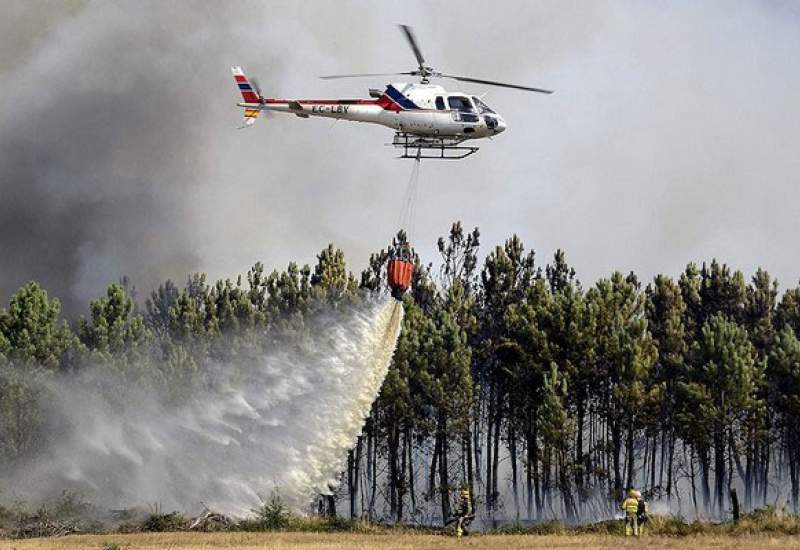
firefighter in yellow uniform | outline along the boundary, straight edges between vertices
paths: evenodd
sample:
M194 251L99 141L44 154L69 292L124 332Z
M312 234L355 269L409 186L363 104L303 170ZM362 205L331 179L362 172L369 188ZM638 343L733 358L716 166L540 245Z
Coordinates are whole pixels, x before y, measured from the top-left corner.
M467 534L466 528L474 517L470 492L467 486L463 486L459 492L458 506L457 511L457 517L456 536L460 538L462 535Z
M641 497L639 492L631 488L628 493L628 497L621 503L621 507L625 515L625 536L639 536L638 514L639 510L639 501Z

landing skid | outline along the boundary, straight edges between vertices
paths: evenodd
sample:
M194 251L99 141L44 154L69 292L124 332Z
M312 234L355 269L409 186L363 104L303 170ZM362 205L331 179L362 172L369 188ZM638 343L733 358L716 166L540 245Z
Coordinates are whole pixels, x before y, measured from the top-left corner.
M439 137L423 136L398 132L395 135L391 145L397 149L401 150L401 155L397 158L411 159L459 160L471 155L478 151L478 147L462 145L464 138L456 137Z

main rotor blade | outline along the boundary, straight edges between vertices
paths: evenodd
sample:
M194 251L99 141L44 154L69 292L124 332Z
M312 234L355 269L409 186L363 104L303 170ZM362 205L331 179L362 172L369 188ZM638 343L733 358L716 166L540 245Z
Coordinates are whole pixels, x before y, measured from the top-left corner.
M424 59L420 49L418 46L415 36L411 27L407 25L402 25L401 23L400 27L404 33L414 53L419 65L420 69L424 71Z
M554 91L543 89L530 87L519 85L486 80L454 75L441 74L440 77L445 78L449 78L461 81L496 86L535 92L547 94L552 94Z
M389 76L410 75L412 76L416 74L415 72L399 72L395 73L369 73L351 74L333 75L321 76L320 79L332 79L349 78L368 77Z

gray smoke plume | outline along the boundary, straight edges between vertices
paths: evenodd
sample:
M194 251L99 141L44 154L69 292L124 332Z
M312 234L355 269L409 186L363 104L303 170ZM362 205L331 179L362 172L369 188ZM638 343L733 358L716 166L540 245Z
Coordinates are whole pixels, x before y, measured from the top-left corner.
M388 297L352 310L327 314L313 321L310 337L297 344L280 345L265 355L213 367L209 388L196 392L180 408L167 404L164 392L150 383L132 385L101 367L75 379L53 380L42 392L48 419L44 449L3 478L4 499L42 500L67 488L100 505L116 508L159 502L167 509L197 511L203 503L216 511L243 516L274 491L294 510L305 511L315 496L335 489L347 450L353 447L387 372L399 333L403 314L402 304Z
M445 82L448 88L480 94L507 119L511 128L465 162L422 165L416 231L410 236L424 257L435 258L434 244L453 219L481 228L484 242L494 244L516 232L543 257L562 246L585 282L615 270L635 269L644 279L657 272L677 273L687 261L717 256L748 272L760 264L789 284L799 275L792 253L799 226L800 112L795 103L800 91L800 13L793 3L749 1L673 3L610 2L570 7L561 2L442 3L410 2L378 7L372 2L62 2L5 0L0 27L0 300L29 279L39 279L75 313L108 284L127 274L144 293L163 280L201 269L216 277L241 272L258 259L277 267L292 259L305 262L329 242L336 242L358 266L392 237L410 167L383 145L392 135L386 128L275 115L242 132L229 66L241 63L269 95L280 97L362 97L385 79L319 81L317 75L342 72L409 70L414 61L395 24L414 24L427 60L442 70L556 89L551 97Z

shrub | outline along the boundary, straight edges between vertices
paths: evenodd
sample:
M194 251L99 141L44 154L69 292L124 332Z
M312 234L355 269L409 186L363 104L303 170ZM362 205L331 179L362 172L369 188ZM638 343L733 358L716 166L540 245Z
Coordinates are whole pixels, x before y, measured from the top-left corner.
M278 492L273 492L269 501L263 502L261 507L252 510L256 517L256 522L263 530L281 530L289 527L291 516L288 510L280 498Z
M769 506L742 515L738 524L727 524L728 531L733 534L778 533L788 535L796 535L800 534L800 516L797 515L785 514L781 511L776 510L775 507Z
M176 511L164 514L156 512L149 514L141 526L141 531L150 532L163 532L184 530L188 525L188 521L183 515Z

